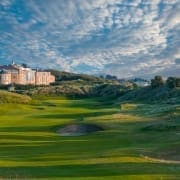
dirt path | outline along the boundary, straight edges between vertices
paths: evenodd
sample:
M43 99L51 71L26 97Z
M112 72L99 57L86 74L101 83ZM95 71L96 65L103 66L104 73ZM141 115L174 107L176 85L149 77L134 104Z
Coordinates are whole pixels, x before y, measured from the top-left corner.
M154 158L140 154L142 155L139 155L145 159L152 161L165 163L169 163L180 164L180 161L170 160L160 159Z

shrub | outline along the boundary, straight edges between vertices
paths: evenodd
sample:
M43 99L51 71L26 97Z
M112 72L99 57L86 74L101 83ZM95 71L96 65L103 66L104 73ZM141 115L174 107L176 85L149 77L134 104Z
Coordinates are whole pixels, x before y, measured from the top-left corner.
M156 88L161 86L165 83L164 82L161 76L155 76L154 79L151 80L151 86L152 88Z
M31 99L29 96L17 94L18 93L13 93L5 91L2 91L1 89L0 94L0 103L14 103L25 104L30 103Z
M176 78L174 77L168 77L167 81L166 82L167 86L170 88L175 88L176 86Z
M174 77L168 77L167 82L166 80L166 84L169 88L173 88L180 87L180 78Z

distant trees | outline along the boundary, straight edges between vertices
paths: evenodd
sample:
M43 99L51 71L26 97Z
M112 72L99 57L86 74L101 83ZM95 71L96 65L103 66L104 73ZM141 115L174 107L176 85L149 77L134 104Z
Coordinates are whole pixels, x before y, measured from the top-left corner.
M156 88L164 85L167 87L171 88L171 89L175 88L180 87L180 78L176 77L168 77L166 81L165 82L161 76L155 76L151 81L151 86L152 88Z
M166 84L169 88L173 88L180 87L180 78L174 77L168 77L167 82L166 80Z
M118 80L118 78L116 76L107 74L105 77L105 79L112 80Z
M27 64L23 63L22 62L22 67L27 68L29 67Z
M152 88L156 88L161 86L164 85L164 82L162 77L160 76L155 76L154 79L151 80L151 86Z
M93 82L96 82L101 80L101 81L103 80L94 76L83 74L79 74L67 72L60 71L56 70L48 69L47 71L51 72L54 76L55 76L56 82L65 81L81 80Z
M180 87L180 78L177 78L176 81L176 87Z

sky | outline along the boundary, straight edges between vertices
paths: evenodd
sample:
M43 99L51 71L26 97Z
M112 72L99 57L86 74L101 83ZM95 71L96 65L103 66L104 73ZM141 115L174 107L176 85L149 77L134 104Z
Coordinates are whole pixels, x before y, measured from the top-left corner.
M48 68L52 68L64 71L92 74L110 74L118 76L120 78L128 78L137 77L150 78L155 75L170 76L180 76L180 0L0 0L0 64L7 64L14 60L17 64L25 63L33 67Z

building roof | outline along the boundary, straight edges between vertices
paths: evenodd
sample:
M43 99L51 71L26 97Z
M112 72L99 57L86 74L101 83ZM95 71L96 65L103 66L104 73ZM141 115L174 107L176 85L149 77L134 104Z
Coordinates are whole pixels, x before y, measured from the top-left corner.
M0 70L18 70L18 68L13 65L2 65L4 66L0 66Z
M6 65L0 65L0 71L3 71L1 70L5 71L10 72L22 70L30 71L43 72L48 72L50 71L46 71L41 69L32 69L28 67L24 67L21 65L15 64L14 60L13 62L12 60L12 64Z

